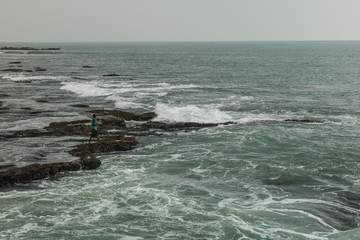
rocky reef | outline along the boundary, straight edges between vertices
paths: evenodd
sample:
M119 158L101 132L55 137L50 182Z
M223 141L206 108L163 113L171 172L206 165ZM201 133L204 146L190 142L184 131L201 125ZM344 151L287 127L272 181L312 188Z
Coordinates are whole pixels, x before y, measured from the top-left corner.
M11 163L0 165L0 188L9 187L19 184L29 183L36 180L52 177L62 172L97 169L102 163L95 154L119 151L128 151L134 149L138 143L134 136L145 136L154 135L159 136L167 132L186 131L196 131L203 128L214 127L221 125L237 124L235 122L213 123L179 122L181 123L168 123L152 121L156 116L155 112L150 112L138 114L134 113L117 110L94 110L86 112L96 113L98 116L98 121L101 131L101 142L97 142L88 143L88 138L90 130L90 123L89 119L66 122L53 122L43 129L38 129L22 130L0 135L0 139L5 140L41 137L62 137L69 138L68 141L75 141L70 139L72 137L82 137L81 144L68 149L68 153L77 159L74 161L69 161L39 164L41 163L32 164L22 167L18 167ZM322 121L312 120L285 119L286 122L319 123ZM126 121L138 121L138 123L127 126ZM81 105L72 105L75 107L90 107ZM0 102L1 107L4 102Z
M126 151L134 149L139 142L133 137L127 137L125 136L148 135L155 135L154 131L157 131L156 135L161 135L160 131L164 132L169 131L184 131L197 130L201 128L216 126L219 124L180 123L173 124L169 124L158 122L142 122L151 120L157 115L153 112L138 114L128 112L113 110L93 110L92 113L97 113L99 117L98 122L101 128L101 142L94 142L89 144L87 139L90 127L90 122L88 119L66 122L53 122L43 129L35 129L16 131L8 134L0 135L0 140L41 137L61 137L86 136L85 142L67 151L78 159L70 162L60 162L40 164L32 164L22 167L17 167L11 164L0 165L0 187L10 187L18 184L29 183L36 180L52 177L61 172L97 169L101 165L101 161L94 154L118 151ZM126 121L142 121L141 123L131 127L127 127Z

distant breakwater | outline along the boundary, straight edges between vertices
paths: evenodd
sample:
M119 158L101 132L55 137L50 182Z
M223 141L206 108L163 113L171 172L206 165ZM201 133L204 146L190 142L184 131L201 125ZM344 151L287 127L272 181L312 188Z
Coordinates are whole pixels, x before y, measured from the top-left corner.
M45 51L59 51L60 49L59 47L45 48L41 48L25 47L18 47L8 46L4 46L6 47L1 47L0 50L15 51L21 50L24 51L40 51L38 50Z

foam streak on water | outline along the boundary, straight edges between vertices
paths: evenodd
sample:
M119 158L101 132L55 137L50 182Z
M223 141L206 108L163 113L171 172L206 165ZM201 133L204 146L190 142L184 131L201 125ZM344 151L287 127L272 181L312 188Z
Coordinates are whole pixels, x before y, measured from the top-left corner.
M1 89L0 134L9 134L16 130L41 129L52 122L88 119L91 113L85 111L93 109L117 109L139 113L153 111L158 115L153 121L213 123L232 122L236 124L207 128L194 132L173 132L158 136L138 137L139 148L129 152L113 153L99 156L103 164L97 170L69 173L0 191L0 239L239 239L358 239L360 235L359 221L360 207L360 159L359 91L360 67L359 42L283 43L165 43L61 44L61 51L56 54L48 52L27 54L1 53L0 69L9 68L9 62L21 61L23 69L47 68L45 73L0 73ZM65 150L74 144L60 138L22 138L2 141L0 163L23 165L36 162L59 161L70 156ZM288 118L318 120L322 123L284 122ZM78 109L74 104L88 104L90 109Z

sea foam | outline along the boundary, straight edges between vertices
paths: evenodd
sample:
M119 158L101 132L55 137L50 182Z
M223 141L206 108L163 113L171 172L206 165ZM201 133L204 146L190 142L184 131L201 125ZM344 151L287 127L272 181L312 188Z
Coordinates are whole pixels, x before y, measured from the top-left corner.
M49 81L48 80L62 81L68 79L68 77L64 76L59 76L43 75L39 75L31 76L22 74L12 75L9 74L7 75L2 76L2 79L9 80L16 82L27 81L32 80L30 81L43 80Z
M231 121L234 119L230 115L217 109L210 106L201 106L201 107L193 105L181 106L174 106L162 103L157 103L155 109L156 114L159 115L155 119L156 121L173 122L189 122L212 123L219 123L224 122Z
M100 96L104 96L111 95L111 91L107 89L103 88L102 88L95 82L84 83L74 82L62 82L63 86L60 89L69 91L77 94L82 97Z

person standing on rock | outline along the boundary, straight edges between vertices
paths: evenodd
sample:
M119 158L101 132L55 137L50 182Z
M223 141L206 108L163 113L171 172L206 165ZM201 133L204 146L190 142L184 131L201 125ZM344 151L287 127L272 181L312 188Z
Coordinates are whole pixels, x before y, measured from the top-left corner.
M97 137L98 141L101 142L99 137L98 134L97 129L96 114L93 114L93 117L91 121L92 127L92 132L89 140L89 144L90 144L92 137Z

